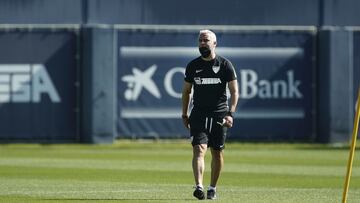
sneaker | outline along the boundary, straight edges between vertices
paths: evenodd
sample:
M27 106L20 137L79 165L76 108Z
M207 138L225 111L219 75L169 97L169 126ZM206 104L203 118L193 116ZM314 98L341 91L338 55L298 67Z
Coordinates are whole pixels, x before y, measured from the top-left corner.
M202 187L197 186L195 189L194 193L193 191L193 196L200 200L201 200L205 199L205 195Z
M215 200L217 198L216 193L216 191L212 189L208 190L207 191L207 199Z

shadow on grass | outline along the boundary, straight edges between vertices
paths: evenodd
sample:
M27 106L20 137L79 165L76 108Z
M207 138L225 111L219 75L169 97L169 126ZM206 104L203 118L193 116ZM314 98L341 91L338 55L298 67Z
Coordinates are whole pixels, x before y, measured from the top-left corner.
M269 149L280 150L284 149L305 150L331 150L348 151L350 148L350 142L328 143L303 142L298 142L280 141L258 142L242 142L231 140L227 141L227 145L232 148L239 149L253 149L257 148L262 149ZM357 142L356 146L356 150L360 150L360 142Z
M42 199L40 200L55 201L156 201L154 202L163 201L198 201L198 200L193 198L183 199L174 199L170 198L166 199L158 199L140 198L134 199L124 198L120 198L108 199L104 198L94 199L90 199L72 198L57 198L52 199Z
M323 145L315 144L313 145L301 146L297 146L296 149L305 150L333 150L346 151L350 150L350 144L325 144ZM358 150L360 150L360 146L358 144L355 148L356 152Z

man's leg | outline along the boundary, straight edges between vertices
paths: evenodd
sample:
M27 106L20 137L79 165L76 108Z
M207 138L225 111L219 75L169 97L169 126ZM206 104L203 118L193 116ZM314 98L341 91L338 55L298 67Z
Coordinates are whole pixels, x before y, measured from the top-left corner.
M217 182L219 178L220 174L224 164L223 155L223 150L214 150L212 147L211 150L212 155L211 166L211 181L210 186L215 188L217 184Z
M207 149L207 145L205 144L199 144L201 145L197 145L193 146L193 157L192 162L193 172L195 180L196 185L198 185L202 186L203 184L203 176L205 168L205 163L204 159Z
M211 149L212 158L211 163L211 176L210 185L207 192L207 199L216 199L217 197L216 192L216 188L218 180L224 164L223 153L223 149L225 148L225 144L227 128L222 125L220 125L225 115L224 112L218 114L218 116L214 119L217 123L213 123L213 126L212 131L209 137L209 141L208 142Z
M207 149L207 144L200 144L198 145L194 145L193 148L193 157L192 164L194 177L196 185L195 192L194 190L193 196L201 200L206 198L205 197L205 196L203 188L203 176L205 167L205 163L204 159Z
M211 149L212 156L211 167L211 182L207 192L207 199L216 199L217 197L216 192L216 188L217 182L219 178L223 165L224 161L223 160L223 151L221 150L216 150L212 148Z

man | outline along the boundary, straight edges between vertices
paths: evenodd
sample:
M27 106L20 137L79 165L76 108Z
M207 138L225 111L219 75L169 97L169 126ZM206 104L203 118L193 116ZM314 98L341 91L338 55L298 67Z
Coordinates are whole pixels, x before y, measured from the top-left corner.
M204 157L208 147L210 147L212 156L211 165L211 180L210 185L207 191L207 199L216 199L216 186L223 164L223 152L225 141L227 128L233 127L233 112L235 112L239 96L237 78L234 68L230 61L220 56L216 55L215 50L217 43L216 36L211 30L201 30L199 34L198 45L201 56L191 61L186 68L182 96L182 116L183 122L186 128L190 129L190 134L192 138L193 153L192 166L196 187L193 195L199 199L205 199L203 184L203 178L205 166L204 161ZM193 107L189 118L188 111L191 98L192 88L193 90ZM229 88L231 97L230 102L230 107L228 106L227 97L227 87Z

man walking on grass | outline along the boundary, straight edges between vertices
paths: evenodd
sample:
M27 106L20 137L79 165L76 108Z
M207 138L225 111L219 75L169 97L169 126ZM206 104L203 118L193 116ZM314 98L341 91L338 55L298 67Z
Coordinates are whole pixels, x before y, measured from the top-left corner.
M193 195L199 199L205 199L203 183L203 178L205 166L204 159L208 146L211 150L212 157L211 164L211 181L207 191L207 199L216 199L216 187L223 164L223 150L225 147L226 132L233 124L233 112L235 112L239 96L238 91L238 86L236 73L233 66L229 60L215 53L217 42L215 33L209 30L201 30L199 34L198 45L201 56L191 61L186 68L182 96L182 117L184 126L190 130L190 135L192 139L193 152L192 167L196 186ZM188 117L189 105L192 98L193 106L190 116ZM228 104L227 87L230 91L230 107ZM191 99L192 90L193 88L193 95Z

